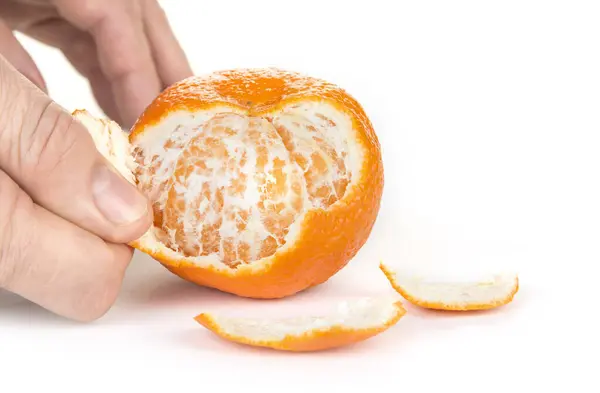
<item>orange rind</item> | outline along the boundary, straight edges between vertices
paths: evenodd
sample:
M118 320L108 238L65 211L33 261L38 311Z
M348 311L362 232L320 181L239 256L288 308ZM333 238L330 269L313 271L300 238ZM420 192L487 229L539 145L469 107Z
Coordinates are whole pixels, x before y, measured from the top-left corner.
M125 177L133 182L148 198L153 207L154 221L150 229L130 245L152 257L177 276L197 284L251 298L282 298L327 281L351 260L368 239L379 211L383 187L383 166L379 143L371 123L360 104L344 90L326 81L274 68L229 70L185 79L167 88L146 108L127 135L113 123L96 119L81 110L75 114L90 131L104 133L93 137L100 150L106 150L106 142L115 144L106 154Z
M284 318L263 318L234 317L213 313L202 313L194 318L197 322L221 338L228 341L249 346L267 348L275 350L297 352L321 351L346 346L367 340L384 332L394 325L404 316L406 312L401 302L396 299L374 298L362 298L362 299L340 302L334 312L320 316L307 316Z
M420 274L409 272L380 263L380 268L396 292L412 304L420 307L437 310L460 311L486 310L496 308L507 304L512 301L519 288L518 276L513 273L503 273L481 274L474 278L450 278L441 276L437 277L430 273Z

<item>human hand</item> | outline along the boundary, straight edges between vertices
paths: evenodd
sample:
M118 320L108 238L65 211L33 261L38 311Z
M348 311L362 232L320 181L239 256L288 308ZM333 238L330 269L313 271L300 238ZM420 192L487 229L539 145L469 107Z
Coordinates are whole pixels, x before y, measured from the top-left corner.
M97 102L108 116L125 128L129 128L152 100L167 86L192 74L189 64L169 25L168 21L157 0L0 0L0 53L22 73L44 90L45 86L43 78L31 58L12 34L13 30L21 32L44 43L58 48L78 71L88 79Z
M77 320L90 321L101 317L113 304L119 291L126 267L132 257L132 249L124 244L141 236L149 227L152 221L152 210L147 200L128 182L119 175L97 150L88 131L69 114L52 101L0 56L0 287L22 296L60 315Z

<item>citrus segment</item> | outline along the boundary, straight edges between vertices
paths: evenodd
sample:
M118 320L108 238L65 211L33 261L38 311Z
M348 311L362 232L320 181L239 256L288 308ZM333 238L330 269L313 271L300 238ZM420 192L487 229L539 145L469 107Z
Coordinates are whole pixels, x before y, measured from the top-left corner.
M367 340L385 331L397 323L406 314L401 302L395 300L367 298L356 300L339 303L336 311L328 315L316 316L304 316L292 318L276 318L266 319L233 317L211 313L202 313L195 317L196 321L209 330L220 337L229 341L250 346L270 348L276 350L300 352L325 350L348 345Z
M292 165L289 155L273 126L266 119L246 117L236 114L222 114L214 117L204 124L203 129L191 140L178 158L165 206L163 230L173 235L164 242L169 247L190 256L209 256L214 254L227 265L233 267L241 263L249 263L274 254L277 248L284 244L290 227L299 215L304 205L305 193L302 174L297 166Z
M350 181L350 172L346 167L345 161L348 155L347 141L339 137L343 134L336 129L337 125L334 121L321 113L314 113L308 105L293 105L275 117L269 119L276 128L292 158L300 167L304 174L311 203L315 206L325 208L342 198Z
M425 276L402 272L402 271L381 263L380 268L387 278L394 289L403 297L412 304L425 308L441 310L466 311L491 309L505 305L512 301L519 288L518 277L514 274L488 274L475 280L437 279L429 278Z

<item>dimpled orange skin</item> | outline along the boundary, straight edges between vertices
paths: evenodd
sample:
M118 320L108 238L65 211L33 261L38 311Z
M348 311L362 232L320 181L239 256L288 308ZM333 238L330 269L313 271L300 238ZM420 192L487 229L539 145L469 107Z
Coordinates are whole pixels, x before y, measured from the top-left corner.
M168 256L144 247L136 240L131 245L154 258L170 271L183 279L244 297L259 298L282 298L327 281L351 260L368 239L379 211L384 182L383 167L379 142L369 119L360 104L345 91L328 82L291 72L271 68L263 69L243 69L223 71L200 77L192 77L179 82L166 89L151 103L132 128L129 141L135 146L136 137L144 133L146 127L158 123L170 113L180 110L192 112L222 106L245 110L249 116L263 116L296 102L319 101L328 103L349 115L358 134L358 142L364 150L363 162L357 183L353 178L354 187L350 187L342 199L325 210L312 210L305 215L300 232L293 245L284 251L279 250L271 259L272 263L258 267L230 270L211 267L200 267L183 260L174 260Z

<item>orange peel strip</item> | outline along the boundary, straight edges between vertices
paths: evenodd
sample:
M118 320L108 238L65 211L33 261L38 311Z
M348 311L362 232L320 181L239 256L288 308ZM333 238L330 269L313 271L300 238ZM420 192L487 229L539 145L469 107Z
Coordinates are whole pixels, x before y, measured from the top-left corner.
M327 315L317 316L305 316L286 318L252 318L232 317L211 313L202 313L193 318L200 324L218 336L228 341L250 346L268 348L276 350L298 352L320 351L345 346L364 341L385 331L394 325L404 316L406 312L401 302L396 299L386 299L365 298L357 300L347 301L339 303L336 311Z
M510 303L519 289L519 280L516 274L509 273L484 275L475 280L463 280L453 279L435 280L419 275L406 273L380 262L380 268L396 292L412 304L420 307L438 310L461 311L485 310L499 307Z

